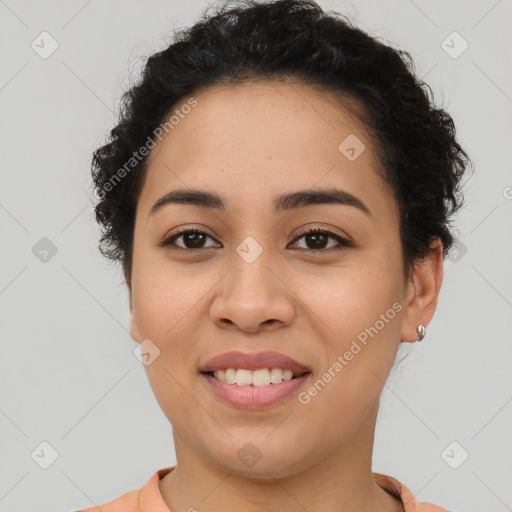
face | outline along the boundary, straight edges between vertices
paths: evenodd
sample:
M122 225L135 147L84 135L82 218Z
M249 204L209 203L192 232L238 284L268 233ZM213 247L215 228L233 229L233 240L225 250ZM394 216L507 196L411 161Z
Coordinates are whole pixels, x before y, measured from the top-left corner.
M379 176L372 143L361 124L340 104L312 86L262 82L206 88L194 95L195 107L179 110L185 112L151 152L145 182L137 205L131 280L131 337L154 348L146 371L155 396L173 427L178 459L184 453L237 473L263 477L270 470L274 476L294 474L330 457L351 456L371 439L380 392L391 368L400 340L413 337L406 321L411 308L408 283L404 281L397 205L391 192ZM200 372L211 358L233 351L251 355L272 351L302 364L308 372L285 382L265 384L266 372L236 372L234 379L252 378L262 386L230 384ZM225 361L215 367L219 369L287 368L286 359L266 359L247 362ZM174 201L168 196L152 213L152 208L161 198L178 189L183 192L200 191L217 196L215 201L201 203L191 195ZM299 200L278 198L301 191L319 193ZM270 371L279 381L287 372ZM246 454L255 456L256 463L247 464ZM153 361L156 346L160 352Z

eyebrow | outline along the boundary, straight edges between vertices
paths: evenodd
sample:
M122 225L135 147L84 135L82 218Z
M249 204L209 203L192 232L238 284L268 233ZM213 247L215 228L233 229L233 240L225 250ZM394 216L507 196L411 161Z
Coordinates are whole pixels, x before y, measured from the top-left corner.
M372 216L370 210L360 199L348 192L340 189L332 188L327 189L301 190L284 194L276 198L273 203L275 213L314 205L327 204L332 204L350 206L358 209L367 215ZM155 214L166 206L173 204L180 204L193 205L201 208L225 211L226 205L222 198L217 194L201 190L179 189L170 192L158 199L152 207L149 214L151 216Z

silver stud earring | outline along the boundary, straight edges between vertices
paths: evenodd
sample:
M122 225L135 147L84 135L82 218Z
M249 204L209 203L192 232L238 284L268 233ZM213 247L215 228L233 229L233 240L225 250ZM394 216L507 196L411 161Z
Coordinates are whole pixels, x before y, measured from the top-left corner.
M426 329L424 325L423 324L419 324L417 327L418 337L416 341L421 342L425 336L426 334Z

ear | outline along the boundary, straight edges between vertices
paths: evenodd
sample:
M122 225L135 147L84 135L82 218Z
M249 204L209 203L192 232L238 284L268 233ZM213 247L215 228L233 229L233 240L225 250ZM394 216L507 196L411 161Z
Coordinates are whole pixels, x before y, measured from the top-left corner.
M437 236L430 245L430 253L422 260L416 264L408 283L407 287L405 312L401 335L401 340L407 342L414 342L418 339L417 325L422 324L426 327L430 322L434 314L443 277L443 244Z
M131 290L130 289L129 297L130 319L129 323L130 323L129 329L130 331L130 335L135 342L139 343L142 341L140 335L136 318L134 313L133 306L133 302Z

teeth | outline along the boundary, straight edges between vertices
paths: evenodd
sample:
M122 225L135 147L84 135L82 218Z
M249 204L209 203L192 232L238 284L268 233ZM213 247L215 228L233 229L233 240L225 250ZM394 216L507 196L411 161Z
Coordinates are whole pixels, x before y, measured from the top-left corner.
M230 384L235 384L236 376L237 371L234 369L226 369L225 374L225 382L229 383ZM222 375L218 374L216 376L214 371L214 376L220 380L221 380L221 376Z
M223 382L240 385L266 386L272 383L277 384L283 381L291 380L294 376L299 376L302 374L294 374L291 370L283 370L279 368L267 368L255 370L254 371L246 369L236 369L230 368L225 370L221 369L213 371L214 377Z
M251 385L252 383L252 371L243 369L238 369L236 372L236 376L235 383L238 385Z
M290 380L287 378L285 378L284 372L290 372L285 370L285 371L282 370L278 368L272 368L270 371L270 381L273 383L278 383L282 381L282 380ZM288 377L288 373L286 373L286 376Z
M270 374L269 370L265 368L266 369L260 369L253 371L251 377L252 377L252 381L251 383L255 386L264 386L269 385L271 381Z

